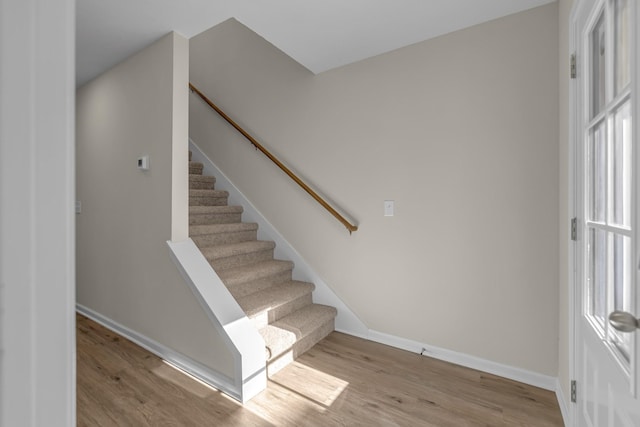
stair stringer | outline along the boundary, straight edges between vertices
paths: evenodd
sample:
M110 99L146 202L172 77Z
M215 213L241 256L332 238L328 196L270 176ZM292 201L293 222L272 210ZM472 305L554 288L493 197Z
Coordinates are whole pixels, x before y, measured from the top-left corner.
M314 271L300 254L295 249L258 210L197 145L190 137L189 142L189 148L192 152L192 160L203 163L203 174L216 176L216 188L229 192L229 205L243 205L243 221L259 223L258 238L262 240L270 240L276 242L275 254L277 258L290 260L294 262L293 279L316 284L312 297L314 303L332 306L337 309L337 316L335 320L335 330L343 333L368 339L370 333L369 329L335 293L321 277Z
M231 396L244 403L265 389L267 384L267 376L265 355L265 343L262 337L241 308L200 250L190 238L180 242L167 241L171 255L185 281L189 286L212 323L225 339L234 357L234 374L232 390L224 384L212 384Z

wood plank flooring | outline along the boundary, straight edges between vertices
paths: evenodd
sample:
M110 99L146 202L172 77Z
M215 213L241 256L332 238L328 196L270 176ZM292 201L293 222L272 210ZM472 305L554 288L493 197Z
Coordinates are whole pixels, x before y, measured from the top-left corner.
M335 332L271 379L267 389L244 406L174 369L152 354L85 317L77 315L77 426L410 426L563 426L562 420L554 393L480 372Z

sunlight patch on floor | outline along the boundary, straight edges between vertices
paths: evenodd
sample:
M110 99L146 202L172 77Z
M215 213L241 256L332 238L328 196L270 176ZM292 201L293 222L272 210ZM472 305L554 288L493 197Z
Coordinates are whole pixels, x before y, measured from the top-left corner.
M272 377L270 381L284 388L326 408L330 407L336 400L348 387L349 383L341 379L298 362L293 362L289 366Z

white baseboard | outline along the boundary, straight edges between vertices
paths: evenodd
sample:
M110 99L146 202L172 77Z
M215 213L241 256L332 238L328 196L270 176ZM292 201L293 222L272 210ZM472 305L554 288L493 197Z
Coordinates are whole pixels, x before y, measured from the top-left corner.
M234 384L233 380L222 374L214 371L198 362L169 348L102 315L80 304L76 304L76 311L98 323L110 330L122 336L201 381L224 393L242 401Z
M430 357L481 371L541 388L552 391L556 390L557 378L541 374L527 370L499 363L462 353L449 350L407 339L372 330L370 330L367 339L401 349Z

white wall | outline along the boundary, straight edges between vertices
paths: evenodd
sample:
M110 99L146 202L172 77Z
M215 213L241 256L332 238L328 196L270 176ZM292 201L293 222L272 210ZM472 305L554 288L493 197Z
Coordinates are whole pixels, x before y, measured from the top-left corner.
M75 426L75 412L74 217L73 210L74 188L74 84L75 2L71 0L0 0L0 426Z
M558 361L558 9L555 3L434 39L317 75L312 74L235 20L229 20L190 40L190 80L305 179L357 221L361 229L352 235L292 182L218 119L196 96L191 97L190 136L371 329L555 377ZM383 218L383 200L396 200L396 217Z
M79 89L77 93L77 197L82 203L82 213L77 216L77 303L121 325L147 337L231 378L234 374L233 359L222 338L216 331L184 281L170 257L166 241L185 239L188 231L187 213L188 123L187 99L188 95L188 42L183 36L171 33ZM145 172L137 170L137 157L150 155L150 170Z

